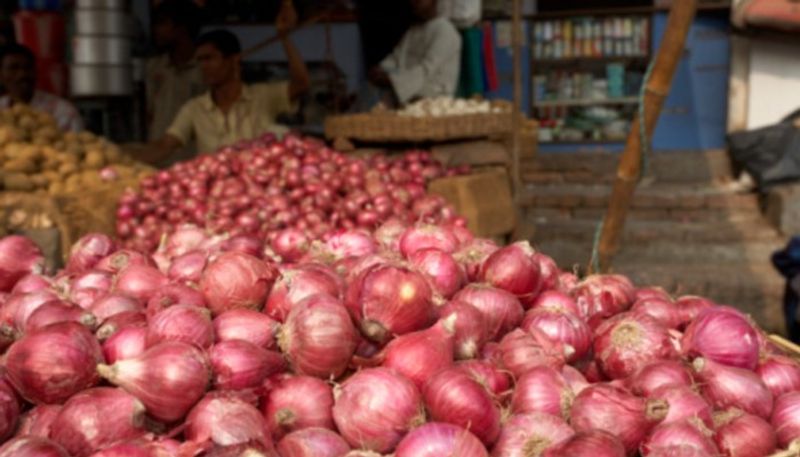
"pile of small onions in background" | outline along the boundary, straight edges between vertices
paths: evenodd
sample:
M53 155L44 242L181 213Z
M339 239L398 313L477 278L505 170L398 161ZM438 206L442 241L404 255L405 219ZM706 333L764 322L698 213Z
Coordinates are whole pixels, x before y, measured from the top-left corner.
M392 218L371 234L358 230L338 231L311 242L295 229L283 230L266 245L258 237L214 237L197 227L181 226L153 256L119 247L105 235L88 235L77 243L63 272L43 276L39 250L24 237L0 239L0 328L4 365L0 386L0 457L234 456L305 457L484 457L765 456L800 444L800 364L779 350L742 312L697 296L672 297L659 288L637 288L625 276L599 275L578 279L524 241L501 247L458 226L413 224Z
M377 155L362 159L335 152L318 140L289 135L279 142L268 134L258 139L223 148L216 153L180 163L142 179L139 192L129 191L120 198L117 213L116 233L129 248L150 252L157 247L163 233L171 233L177 225L188 223L202 226L212 232L267 237L282 229L295 228L316 239L338 229L374 229L392 216L410 222L442 223L460 219L442 197L426 194L426 184L436 178L468 173L469 167L446 169L427 152L414 150L397 157Z

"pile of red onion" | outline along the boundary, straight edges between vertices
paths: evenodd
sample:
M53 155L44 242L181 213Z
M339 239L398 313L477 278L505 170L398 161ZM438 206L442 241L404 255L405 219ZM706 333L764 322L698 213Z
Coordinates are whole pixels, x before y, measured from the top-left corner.
M458 220L453 210L441 197L425 194L429 180L469 172L467 167L445 169L425 151L412 150L397 158L378 155L362 159L336 152L317 140L290 135L279 141L269 134L261 138L222 149L216 153L177 164L142 180L139 193L131 191L121 197L117 212L117 235L130 247L151 253L158 246L162 233L170 233L180 224L195 224L212 232L254 236L262 239L286 228L294 228L311 240L338 229L363 228L373 230L392 216L407 222L425 221L437 223Z
M40 252L23 238L0 239L0 269L5 288L0 300L4 368L0 380L0 456L106 457L129 456L407 457L762 456L800 447L800 363L779 349L741 311L697 297L673 298L658 288L636 288L625 276L599 274L579 280L523 241L503 247L477 238L461 226L392 219L372 231L353 229L313 236L293 228L275 231L275 236L210 236L203 227L179 226L152 255L121 248L105 235L87 235L74 248L67 268L51 277L40 273Z

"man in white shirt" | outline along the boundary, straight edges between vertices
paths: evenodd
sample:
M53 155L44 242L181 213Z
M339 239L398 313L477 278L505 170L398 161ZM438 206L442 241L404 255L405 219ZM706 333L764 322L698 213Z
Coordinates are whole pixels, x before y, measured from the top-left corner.
M83 130L83 122L76 108L68 101L54 95L36 89L36 59L31 50L22 45L14 43L6 45L0 48L0 83L8 92L0 98L0 110L7 109L16 104L20 103L29 105L35 109L48 113L54 117L59 127L65 130L76 131Z
M391 88L399 104L403 105L418 98L455 95L458 82L461 54L461 37L452 23L447 19L437 15L437 0L410 0L416 21L406 33L390 55L383 60L378 67L371 69L368 76L371 83L380 88Z

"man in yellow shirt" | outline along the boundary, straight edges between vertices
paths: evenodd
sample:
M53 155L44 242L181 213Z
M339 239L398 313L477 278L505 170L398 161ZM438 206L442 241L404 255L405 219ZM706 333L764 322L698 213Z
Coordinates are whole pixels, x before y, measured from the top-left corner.
M210 153L222 146L258 136L263 133L281 130L275 123L279 113L291 111L296 100L308 90L310 83L307 68L299 53L288 37L288 32L296 25L297 17L290 0L285 0L276 23L288 61L290 80L286 82L245 85L241 78L241 46L237 37L230 32L223 30L216 30L201 35L197 41L196 59L200 66L204 81L210 89L207 93L192 99L183 105L164 136L148 148L139 158L152 163L161 161L194 139L199 153Z

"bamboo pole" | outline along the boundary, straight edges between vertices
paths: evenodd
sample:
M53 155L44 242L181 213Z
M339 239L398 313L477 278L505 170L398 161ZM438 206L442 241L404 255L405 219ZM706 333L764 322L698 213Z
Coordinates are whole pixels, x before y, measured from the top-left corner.
M649 78L642 83L646 85L643 101L644 109L645 140L649 143L664 102L668 94L677 65L683 53L686 37L693 20L697 5L697 0L673 0L668 19L666 30L661 44L658 50ZM638 114L633 120L617 170L617 174L601 232L598 250L599 262L599 272L608 272L613 258L618 249L621 236L633 194L640 178L642 163L642 149L640 127L640 117ZM589 265L589 273L594 272L594 265Z

